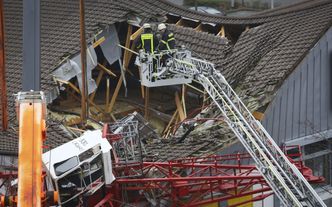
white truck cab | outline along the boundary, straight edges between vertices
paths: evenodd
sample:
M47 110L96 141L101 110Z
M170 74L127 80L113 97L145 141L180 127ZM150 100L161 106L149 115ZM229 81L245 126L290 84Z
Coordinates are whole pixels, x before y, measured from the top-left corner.
M51 178L55 189L59 194L59 204L62 206L73 206L78 202L79 196L83 194L88 195L92 195L103 186L111 184L115 179L115 178L112 172L111 151L112 147L106 138L102 138L102 133L99 129L94 131L87 131L82 136L62 145L43 154L42 158L44 167Z

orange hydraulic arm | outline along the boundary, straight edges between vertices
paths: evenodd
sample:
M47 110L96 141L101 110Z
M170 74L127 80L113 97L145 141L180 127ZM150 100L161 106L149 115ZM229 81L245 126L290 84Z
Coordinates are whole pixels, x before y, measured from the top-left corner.
M46 105L45 98L43 92L32 92L19 92L17 99L17 104L19 123L19 150L18 173L18 195L17 202L19 207L40 207L42 202L41 200L42 194L42 144L45 137L45 127Z
M28 92L19 92L17 96L16 105L17 112L19 123L19 141L18 164L18 190L17 195L9 196L0 196L0 207L6 206L37 207L53 205L57 203L58 196L57 192L50 191L48 192L43 189L43 181L44 177L42 173L42 146L46 136L46 100L43 92L36 91L32 91Z

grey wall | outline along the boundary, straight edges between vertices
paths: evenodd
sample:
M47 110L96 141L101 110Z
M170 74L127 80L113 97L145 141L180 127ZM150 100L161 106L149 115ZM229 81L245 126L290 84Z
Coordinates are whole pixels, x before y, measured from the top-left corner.
M278 91L274 100L270 104L265 113L265 117L263 120L263 124L267 130L279 144L286 142L304 145L309 139L311 143L326 138L332 137L332 92L331 88L332 74L332 26L328 31L310 51L307 55L294 71L283 84Z

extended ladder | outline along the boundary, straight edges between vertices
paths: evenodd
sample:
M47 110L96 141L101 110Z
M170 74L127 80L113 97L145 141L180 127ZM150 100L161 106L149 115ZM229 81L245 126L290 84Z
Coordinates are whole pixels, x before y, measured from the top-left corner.
M296 167L291 163L261 124L260 122L256 120L237 95L219 71L215 70L214 65L209 62L191 57L191 53L187 49L168 55L167 62L162 65L160 59L156 56L140 52L141 72L141 76L145 75L143 71L149 71L150 74L158 74L159 71L168 71L163 73L164 80L169 76L171 80L174 76L182 75L187 80L193 79L199 82L204 88L213 100L223 115L227 124L232 130L252 157L262 175L283 204L288 207L301 206L315 207L326 206L322 200ZM154 86L158 86L158 78L153 81ZM159 57L165 57L165 53Z

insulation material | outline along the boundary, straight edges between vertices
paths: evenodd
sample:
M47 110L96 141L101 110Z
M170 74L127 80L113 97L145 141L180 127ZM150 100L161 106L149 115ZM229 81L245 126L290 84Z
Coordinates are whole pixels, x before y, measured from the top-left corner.
M97 87L95 80L91 77L91 71L88 71L86 79L87 83L87 87L88 93L89 94L93 93L96 89ZM82 91L82 73L79 73L77 76L78 83L79 85L80 91Z
M79 52L79 54L75 56L71 59L67 60L67 62L63 64L57 69L53 72L54 77L61 80L68 81L72 78L76 76L77 78L80 90L82 89L82 84L81 63L81 55ZM97 60L97 56L93 47L94 46L91 46L87 48L87 65L86 69L87 73L87 80L88 94L90 94L96 90L97 86L93 78L92 77L92 70L96 67L98 63Z
M79 70L81 70L78 66L73 60L69 59L57 69L53 72L53 76L58 79L66 81L68 81L72 78L76 76L82 71Z
M104 37L105 37L105 41L103 41L100 45L101 48L105 57L109 63L109 64L113 64L116 61L121 58L121 50L118 44L120 44L116 29L114 25L112 25L104 29L97 37L98 39Z
M87 72L91 72L91 70L95 68L97 65L97 56L94 49L92 45L91 46L87 48L86 57L87 55ZM79 54L72 58L72 59L79 67L80 69L81 67L81 55Z

